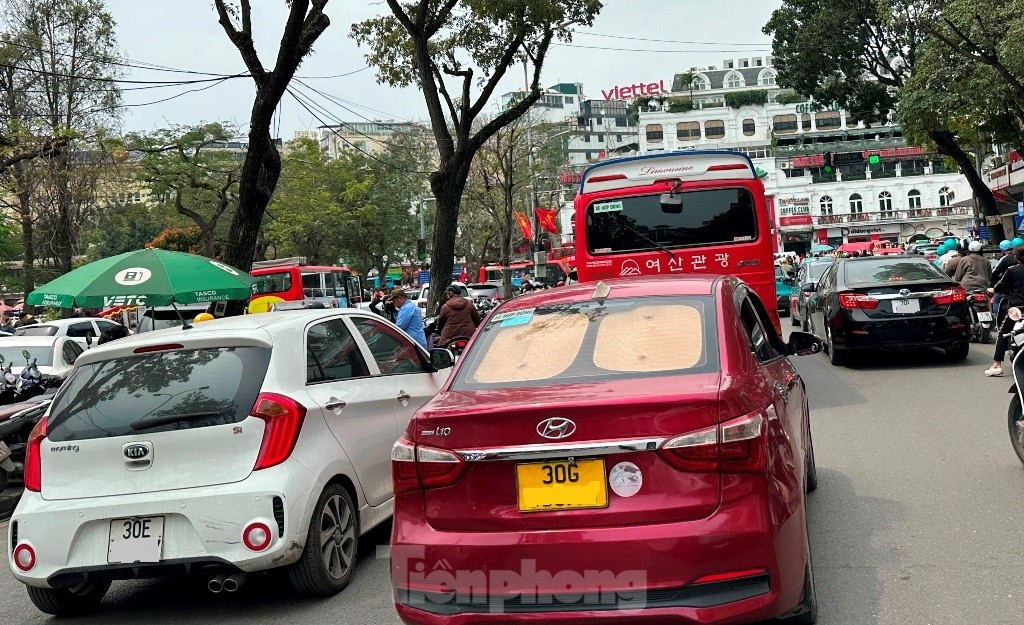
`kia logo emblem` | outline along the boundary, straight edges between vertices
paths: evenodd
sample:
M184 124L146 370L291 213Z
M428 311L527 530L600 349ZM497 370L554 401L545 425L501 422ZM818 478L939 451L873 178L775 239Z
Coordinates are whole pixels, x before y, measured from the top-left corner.
M140 460L146 458L150 453L150 447L146 444L130 444L124 447L123 452L124 457L129 460Z
M545 438L555 440L567 438L573 434L576 430L576 424L571 420L567 418L557 417L552 417L539 422L536 429L539 435Z

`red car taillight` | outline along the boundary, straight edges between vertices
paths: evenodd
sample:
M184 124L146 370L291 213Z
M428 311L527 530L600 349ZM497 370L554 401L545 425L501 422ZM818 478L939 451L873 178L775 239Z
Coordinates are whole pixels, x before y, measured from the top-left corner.
M934 303L938 305L948 305L966 301L966 292L964 288L960 286L954 286L944 290L932 298Z
M983 302L987 301L987 296L983 294L979 293L977 293L971 296L973 301L978 302Z
M727 473L744 472L756 472L764 470L767 452L766 429L762 412L755 412L711 427L678 436L667 441L660 450L661 457L677 470L692 472L708 472L720 470Z
M840 306L845 309L874 309L878 308L880 301L870 296L854 293L840 293L839 298Z
M392 461L393 485L395 495L422 489L438 488L454 484L462 475L466 467L465 463L457 454L446 450L414 444L403 436L393 445L391 457Z
M23 484L26 490L37 492L41 492L41 444L47 433L47 418L43 417L35 426L30 433L27 443L27 449L24 470Z
M269 468L285 461L293 451L306 414L306 408L301 404L285 396L272 393L260 393L250 414L265 421L266 425L259 453L254 470Z

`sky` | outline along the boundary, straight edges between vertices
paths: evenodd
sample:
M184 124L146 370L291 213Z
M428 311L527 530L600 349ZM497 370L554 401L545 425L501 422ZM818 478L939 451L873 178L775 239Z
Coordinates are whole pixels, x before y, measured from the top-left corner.
M723 60L769 55L770 39L760 29L782 0L607 0L592 28L580 28L569 46L552 46L542 76L543 87L560 82L582 82L587 97L600 100L602 91L618 86L662 81L670 88L673 75L694 66L721 65ZM295 131L316 129L323 122L378 120L425 120L427 111L417 87L398 89L378 83L373 68L366 69L365 54L348 35L351 24L389 11L384 0L329 0L326 11L332 22L301 66L297 75L311 77L303 82L336 99L313 95L329 112L318 112L319 121L286 94L276 129L284 140L292 139ZM212 0L106 0L117 25L118 45L131 61L199 72L230 74L245 71L243 63L217 21ZM192 89L207 87L210 83L124 91L124 102L129 106L123 122L125 130L147 131L172 125L214 121L235 122L244 134L255 90L249 78L238 78L159 103L148 104ZM272 66L287 10L285 0L252 0L256 45L265 66ZM187 74L160 72L128 68L126 78L136 80L185 80L204 77ZM524 80L520 66L505 78L492 101L502 93L521 88Z

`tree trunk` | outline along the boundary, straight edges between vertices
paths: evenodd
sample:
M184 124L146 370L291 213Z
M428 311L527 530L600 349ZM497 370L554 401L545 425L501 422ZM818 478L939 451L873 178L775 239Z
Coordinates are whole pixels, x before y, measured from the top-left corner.
M58 262L58 273L62 275L71 271L73 267L74 244L73 221L71 215L73 198L70 187L70 165L66 155L62 154L53 163L51 173L54 179L56 213L54 227L55 254Z
M929 132L929 137L936 145L939 152L953 159L957 164L961 172L967 179L980 205L983 217L999 217L998 207L994 196L991 190L985 183L971 158L960 146L953 133L947 130ZM989 226L990 230L990 243L997 244L1006 238L1001 220L998 224Z
M249 145L240 176L238 206L230 225L224 263L248 271L254 260L263 217L281 173L281 157L268 132L269 122L263 123L261 118L270 116L273 112L273 106L269 112L262 111L260 98L258 95L250 124Z
M23 166L19 166L16 177L18 181L18 203L22 233L22 242L24 249L22 276L22 285L25 299L35 287L35 277L34 266L35 260L33 220L31 205L31 193L25 180L26 174Z
M461 197L467 182L472 155L457 154L452 157L451 165L430 175L431 188L436 199L436 207L431 258L431 275L427 314L431 316L439 310L444 291L451 283Z

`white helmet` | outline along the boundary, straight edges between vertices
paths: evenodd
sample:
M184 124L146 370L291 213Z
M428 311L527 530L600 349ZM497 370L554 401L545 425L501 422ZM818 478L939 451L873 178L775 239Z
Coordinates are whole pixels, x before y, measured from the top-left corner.
M978 252L982 251L983 246L980 241L975 240L970 242L968 246L968 252Z

